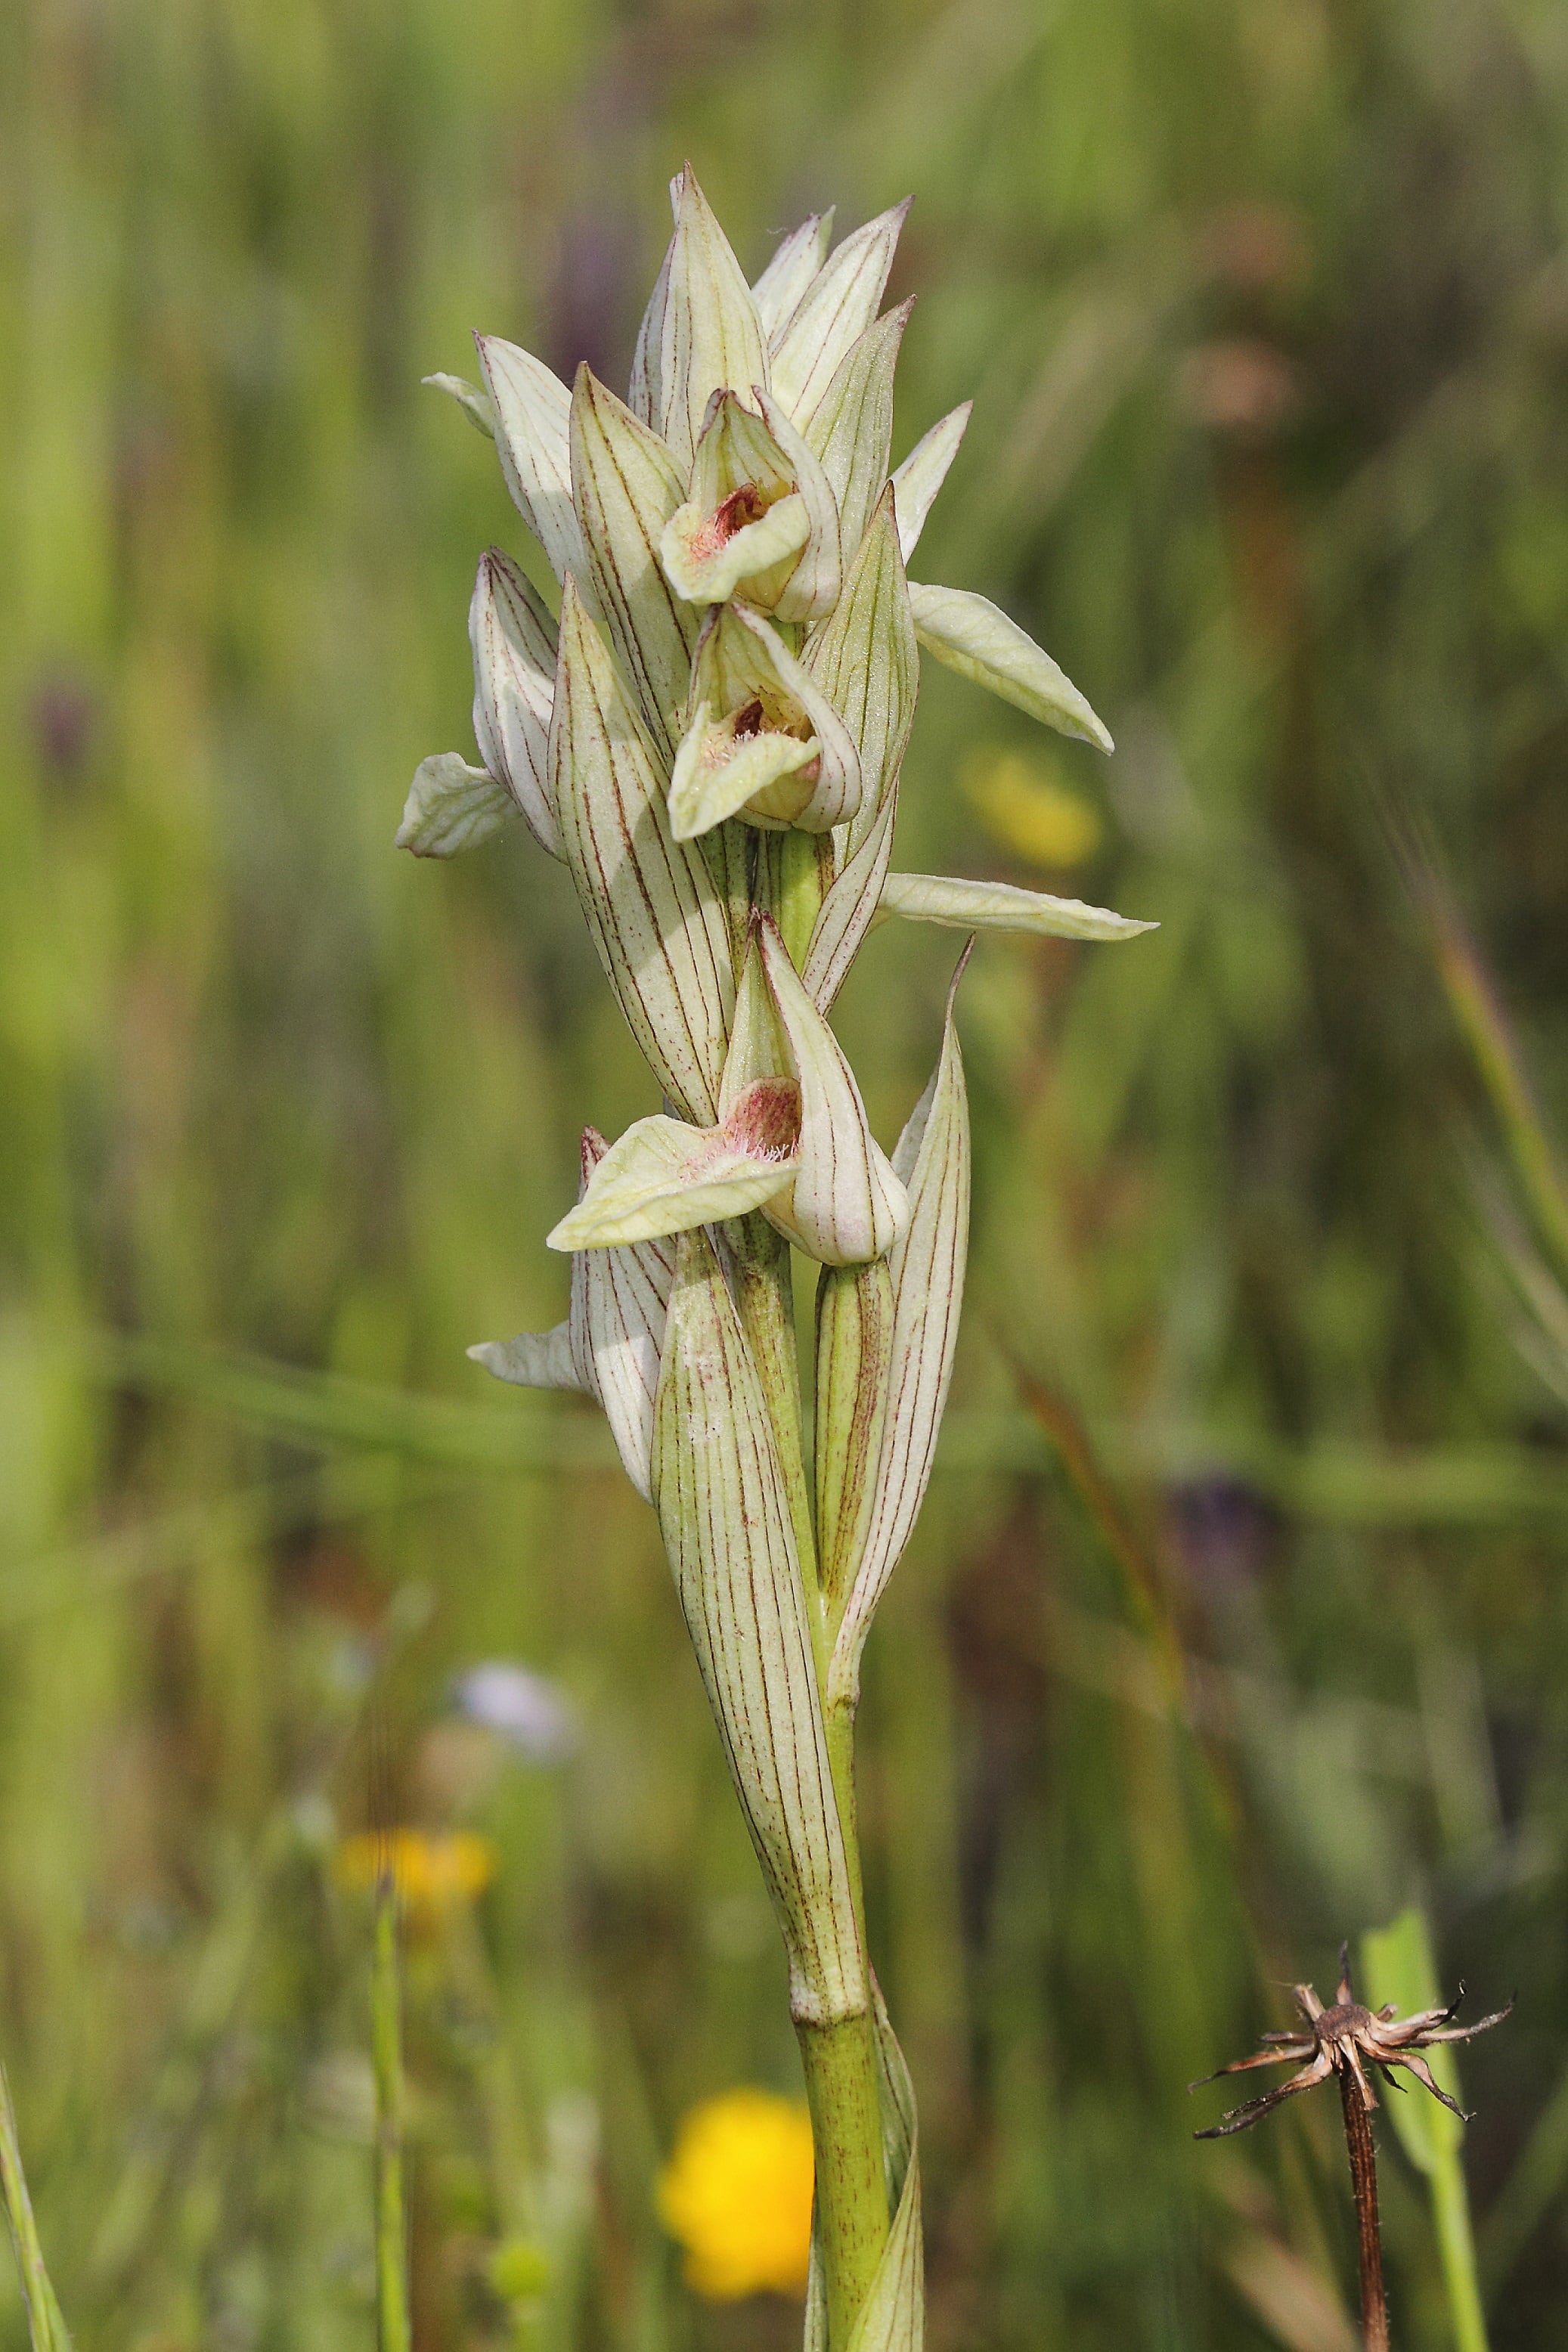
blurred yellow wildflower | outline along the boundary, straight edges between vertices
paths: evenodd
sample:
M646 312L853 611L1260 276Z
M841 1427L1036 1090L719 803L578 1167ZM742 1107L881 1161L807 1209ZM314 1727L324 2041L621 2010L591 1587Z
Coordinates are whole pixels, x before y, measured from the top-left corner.
M498 1857L491 1841L473 1832L426 1832L408 1826L387 1831L355 1833L340 1843L333 1858L333 1874L343 1888L369 1891L376 1885L384 1871L390 1871L396 1895L412 1917L425 1923L457 1903L477 1896L495 1875Z
M740 2087L709 2099L686 2114L658 2185L659 2210L668 2231L685 2248L685 2276L694 2291L711 2301L731 2300L762 2291L797 2295L804 2291L808 2265L814 2173L812 2132L805 2105L759 2089Z
M1092 805L1056 780L1049 763L1039 758L992 744L971 753L963 772L963 790L991 836L1026 865L1062 869L1084 863L1099 846L1103 834L1100 819Z

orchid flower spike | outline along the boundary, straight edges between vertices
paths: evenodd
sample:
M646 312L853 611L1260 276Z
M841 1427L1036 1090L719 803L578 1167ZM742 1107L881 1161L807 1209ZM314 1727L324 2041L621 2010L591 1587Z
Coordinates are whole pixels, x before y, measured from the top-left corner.
M735 1787L782 1930L819 2154L806 2336L813 2352L919 2351L923 2317L913 2092L866 1954L848 1763L863 1643L925 1492L953 1361L968 1236L969 1126L952 983L932 1077L889 1155L827 1016L868 930L884 918L1114 942L1151 925L1014 886L891 871L900 772L916 708L920 649L1049 726L1109 750L1111 738L1083 696L1016 621L973 592L910 583L906 568L964 434L968 403L943 417L893 467L893 375L911 306L880 307L906 206L898 205L833 245L831 215L804 222L750 285L689 165L671 184L674 229L644 318L625 400L582 367L570 387L531 353L491 334L477 338L481 383L431 377L492 440L528 543L481 556L469 615L478 761L447 751L420 764L396 839L417 856L445 857L513 824L568 870L602 966L663 1100L612 1143L585 1131L578 1197L547 1237L571 1262L569 1314L559 1327L469 1351L503 1381L583 1391L602 1405L630 1481L654 1507ZM805 1444L790 1250L817 1263L814 1446Z

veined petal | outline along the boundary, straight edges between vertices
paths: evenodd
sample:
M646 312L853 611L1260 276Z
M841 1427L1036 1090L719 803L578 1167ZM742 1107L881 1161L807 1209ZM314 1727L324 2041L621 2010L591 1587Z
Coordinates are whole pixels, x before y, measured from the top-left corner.
M921 536L927 517L962 442L973 404L967 400L930 428L892 475L900 551L906 565Z
M722 1098L727 1105L757 1077L780 1073L781 1065L799 1084L801 1121L796 1170L791 1187L763 1207L771 1223L824 1265L855 1264L886 1255L908 1223L909 1204L902 1183L872 1136L858 1087L842 1050L807 993L771 917L758 917L738 996L731 1050L724 1075Z
M876 918L891 855L898 792L896 774L868 824L862 827L860 820L848 829L847 858L822 899L802 968L802 980L820 1012L828 1013L860 944Z
M446 372L437 372L420 379L424 385L442 390L455 400L476 429L493 440L496 433L496 420L493 404L488 393L461 377Z
M789 1960L792 2012L798 2021L826 2022L861 2011L868 1999L867 1979L831 1774L788 1500L760 1382L717 1255L706 1235L697 1229L680 1237L655 1412L652 1492L679 1596L747 1824L781 1924Z
M641 1497L650 1500L650 1463L655 1398L675 1264L673 1245L658 1240L633 1245L592 1250L574 1259L574 1270L583 1267L583 1312L595 1385L626 1474Z
M752 297L735 257L688 163L677 183L676 222L660 332L658 383L660 405L659 427L679 466L690 465L710 395L716 389L769 383L766 349Z
M830 610L839 586L839 531L837 502L823 467L763 386L752 388L761 414L753 414L731 389L714 394L704 420L692 470L690 495L666 537L664 554L668 575L681 595L697 602L720 602L741 588L749 603L790 620L808 620ZM787 542L773 517L791 517Z
M779 403L765 390L757 386L755 394L764 423L805 506L810 528L807 541L772 606L778 619L809 625L826 617L837 599L841 583L843 537L837 497L826 469Z
M594 588L617 654L646 716L657 716L670 749L678 738L671 716L685 700L699 619L672 590L658 558L662 533L685 497L684 484L664 443L582 364L570 404L570 454L573 493Z
M429 756L420 762L411 784L394 844L420 856L447 858L489 837L518 812L511 795L486 769L471 767L456 751Z
M811 832L826 832L852 816L864 804L865 786L860 762L848 730L820 685L791 653L774 625L742 603L717 607L706 620L692 668L692 691L700 708L704 700L729 726L739 754L743 734L756 739L780 735L816 744L814 773L804 760L776 769L776 780L747 804L748 814L763 824L790 824Z
M786 321L824 262L830 238L834 214L831 206L826 213L810 216L798 227L783 237L768 265L752 289L760 324L767 338Z
M664 529L658 548L664 572L678 595L695 604L721 604L734 595L743 583L763 577L798 554L810 536L811 523L805 499L793 492L754 515L742 491L710 512L693 500L680 507Z
M698 1124L714 1121L734 992L726 916L700 848L671 838L660 764L571 579L563 593L551 753L552 791L561 843L607 976L640 1046L676 1110Z
M1158 927L1153 921L1131 919L1081 902L1004 884L972 879L888 873L881 887L879 912L967 929L994 929L1093 941L1113 941L1131 938Z
M793 313L773 339L769 385L796 423L804 428L849 348L876 317L910 200L906 199L846 237L807 286Z
M595 1170L578 1203L546 1237L548 1245L558 1250L589 1250L656 1239L749 1213L784 1187L793 1173L799 1127L799 1092L790 1080L762 1079L737 1097L718 1126L700 1129L660 1114L637 1121L610 1148Z
M802 654L802 664L847 724L858 748L862 777L861 824L868 824L899 768L912 724L919 678L914 625L898 544L891 486L883 492L847 572L840 599L829 619L812 635Z
M1064 734L1084 740L1109 752L1113 747L1111 738L1089 705L1058 666L1016 623L988 600L973 593L910 583L910 589L916 633L921 645L946 666Z
M473 725L477 742L489 772L506 785L537 842L552 856L560 855L549 784L548 743L556 662L556 625L531 583L508 556L492 548L480 560L468 618L475 676Z
M521 1334L510 1340L471 1347L467 1353L499 1378L527 1386L579 1389L603 1404L624 1467L638 1493L647 1500L654 1400L674 1265L673 1249L658 1241L575 1254L572 1262L570 1318L547 1334ZM579 1202L607 1150L603 1138L590 1127L582 1137Z
M664 322L674 250L673 239L665 253L640 324L635 349L628 394L628 405L641 422L658 430L663 413L660 376Z
M859 545L871 512L889 480L895 372L901 340L912 306L913 297L870 325L848 350L811 417L804 436L822 464L838 505L843 547L852 556Z
M496 443L508 491L539 541L558 581L570 571L583 583L585 577L582 542L572 499L569 444L570 394L543 362L498 336L475 337L496 420Z
M789 822L792 809L808 803L813 783L806 772L819 768L821 748L816 740L768 730L738 735L731 722L719 721L704 700L678 750L668 803L675 839L691 839L707 833L741 810L764 801L782 822ZM787 782L792 791L784 796L775 788Z
M828 1673L828 1696L852 1704L858 1693L860 1654L871 1617L911 1531L927 1484L950 1378L961 1308L967 1245L970 1189L970 1143L966 1095L952 1008L967 950L950 989L942 1051L935 1072L900 1139L892 1165L908 1190L909 1219L889 1258L895 1303L888 1396L868 1531L834 1644Z

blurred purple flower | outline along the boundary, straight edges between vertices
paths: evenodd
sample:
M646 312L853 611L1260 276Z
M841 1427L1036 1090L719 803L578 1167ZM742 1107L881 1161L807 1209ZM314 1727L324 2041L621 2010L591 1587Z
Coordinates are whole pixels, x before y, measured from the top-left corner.
M558 1763L573 1753L578 1744L579 1727L574 1711L560 1689L545 1677L513 1661L500 1659L484 1661L460 1675L453 1686L453 1704L464 1718L495 1731L531 1761Z

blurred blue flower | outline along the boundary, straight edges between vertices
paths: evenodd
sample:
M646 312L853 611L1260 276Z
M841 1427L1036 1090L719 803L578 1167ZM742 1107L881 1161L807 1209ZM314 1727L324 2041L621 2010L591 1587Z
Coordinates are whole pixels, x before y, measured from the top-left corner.
M498 1733L523 1756L537 1763L563 1761L578 1746L579 1728L575 1713L563 1692L552 1681L514 1661L497 1659L481 1662L459 1675L453 1687L453 1703L458 1714Z

